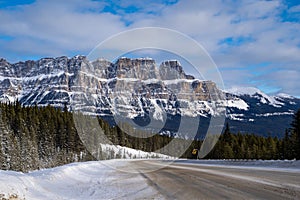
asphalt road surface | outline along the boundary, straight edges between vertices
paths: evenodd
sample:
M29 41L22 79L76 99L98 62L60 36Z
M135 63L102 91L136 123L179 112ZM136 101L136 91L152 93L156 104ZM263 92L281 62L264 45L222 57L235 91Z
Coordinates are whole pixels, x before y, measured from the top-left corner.
M163 161L132 161L128 169L124 168L123 170L131 170L136 171L137 175L141 175L146 179L149 186L154 188L158 192L151 197L145 197L145 199L154 199L157 197L167 199L183 199L187 200L194 199L273 199L300 199L300 170L281 170L265 168L258 168L225 166L196 165L178 163L174 163L165 167L158 169L158 167L162 167Z

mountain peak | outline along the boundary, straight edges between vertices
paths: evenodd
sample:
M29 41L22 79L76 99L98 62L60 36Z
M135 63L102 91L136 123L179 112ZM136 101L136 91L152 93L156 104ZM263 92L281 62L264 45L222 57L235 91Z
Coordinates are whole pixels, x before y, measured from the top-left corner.
M179 61L175 60L168 60L163 62L162 62L159 68L159 73L162 79L165 80L182 79L186 79L187 77ZM189 79L194 79L190 77L189 75Z
M114 67L116 71L116 76L119 78L132 78L144 80L149 79L153 79L157 78L157 72L156 65L155 61L151 58L133 58L121 57L115 62Z
M180 62L177 60L167 60L163 62L162 61L161 67L167 66L168 67L175 70L179 73L184 73L183 69Z
M239 96L243 96L247 95L255 98L260 100L260 103L265 104L269 104L275 107L280 107L285 104L279 101L273 96L268 95L263 92L257 88L253 87L234 87L226 91L228 92L235 95Z
M6 59L2 58L0 58L0 63L1 67L3 65L9 65L10 64Z
M7 62L6 59L0 57L0 62Z
M285 93L279 93L275 95L277 97L289 99L295 99L295 97Z
M257 94L265 94L262 91L257 88L253 87L245 87L235 86L227 90L227 92L237 95L249 95L251 96Z
M117 65L122 65L126 64L130 65L145 64L155 64L155 63L154 59L146 57L147 58L132 58L124 57L120 57L116 62Z

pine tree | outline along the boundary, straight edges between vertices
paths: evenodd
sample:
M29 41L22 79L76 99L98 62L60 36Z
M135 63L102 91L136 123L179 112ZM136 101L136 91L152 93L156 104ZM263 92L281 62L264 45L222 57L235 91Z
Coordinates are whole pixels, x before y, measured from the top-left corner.
M293 153L292 153L295 159L296 158L298 161L300 158L300 108L294 115L293 120L291 126L292 126L291 131L291 145L293 148Z
M231 143L231 136L229 124L227 121L226 125L223 135L224 140L222 140L226 143Z

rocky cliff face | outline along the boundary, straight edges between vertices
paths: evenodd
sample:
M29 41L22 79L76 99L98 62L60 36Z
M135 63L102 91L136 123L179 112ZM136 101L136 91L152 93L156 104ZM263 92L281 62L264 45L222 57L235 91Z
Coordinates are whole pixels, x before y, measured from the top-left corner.
M64 57L52 58L44 58L37 61L29 61L12 64L0 58L0 102L12 102L18 100L24 105L29 106L34 105L45 106L49 104L58 107L68 106L70 110L83 112L87 114L108 117L118 114L128 119L145 118L149 117L158 121L163 121L165 116L172 119L168 127L173 127L172 123L179 123L173 120L183 115L192 118L199 117L208 119L212 116L218 116L227 107L228 111L227 116L228 120L236 126L245 123L247 128L239 127L235 130L253 131L249 124L275 115L279 120L287 118L291 119L291 115L300 105L299 99L289 99L285 97L274 97L277 104L269 100L258 93L248 94L236 94L219 90L214 82L199 80L190 75L186 75L180 63L174 60L162 62L159 66L153 59L147 58L132 59L126 58L120 58L115 64L101 58L90 63L85 56L78 56L71 58ZM213 109L216 102L220 105L219 110ZM265 100L260 101L258 97ZM261 107L264 111L260 112ZM273 113L281 113L276 115Z
M222 95L213 82L209 81L199 81L185 74L180 64L176 61L169 61L163 62L158 69L153 59L138 59L120 58L115 64L105 60L97 60L91 63L83 56L78 56L70 59L66 57L52 58L46 58L36 61L28 61L11 64L2 59L0 63L0 73L1 79L0 98L1 102L18 100L25 105L33 105L37 104L42 106L49 104L60 107L65 104L69 105L71 100L79 100L75 97L89 95L95 100L107 98L107 101L115 95L113 93L121 92L130 94L129 96L136 96L145 98L170 100L185 99L191 101L199 100L206 101L210 100L213 95ZM92 99L85 98L86 101L92 101ZM96 113L101 114L101 112Z

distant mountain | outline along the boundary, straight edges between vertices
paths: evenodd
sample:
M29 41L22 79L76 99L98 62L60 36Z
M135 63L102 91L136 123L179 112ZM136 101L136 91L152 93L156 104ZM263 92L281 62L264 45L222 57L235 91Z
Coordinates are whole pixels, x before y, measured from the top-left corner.
M173 135L177 132L183 117L192 119L196 118L200 119L197 137L202 137L206 131L211 117L221 115L227 107L226 117L233 131L247 132L262 135L273 135L282 136L286 128L288 128L293 114L300 106L300 99L287 95L269 96L254 88L237 88L227 91L220 91L214 82L195 79L194 77L185 73L180 63L175 60L165 61L157 67L155 61L149 58L140 58L136 59L120 58L114 64L101 58L90 63L85 56L77 56L70 58L64 57L54 58L44 58L37 61L20 62L12 64L0 58L0 102L12 102L17 100L27 106L37 105L42 106L50 105L63 108L66 104L70 110L83 112L90 115L98 115L115 124L116 115L125 121L131 119L142 127L150 124L151 119L158 123L165 122L164 126L159 128L159 132ZM216 102L220 105L218 110L214 106ZM185 126L195 126L195 124L186 124ZM176 135L180 136L180 132ZM153 128L155 129L155 122Z
M258 133L265 136L271 135L276 136L282 137L284 132L286 128L289 128L294 114L300 107L300 99L286 94L279 94L275 96L270 96L262 92L256 88L249 87L247 88L234 88L225 92L228 99L237 98L244 102L244 107L239 109L235 108L228 107L227 113L228 120L230 124L233 131L237 132L237 131L253 133Z

